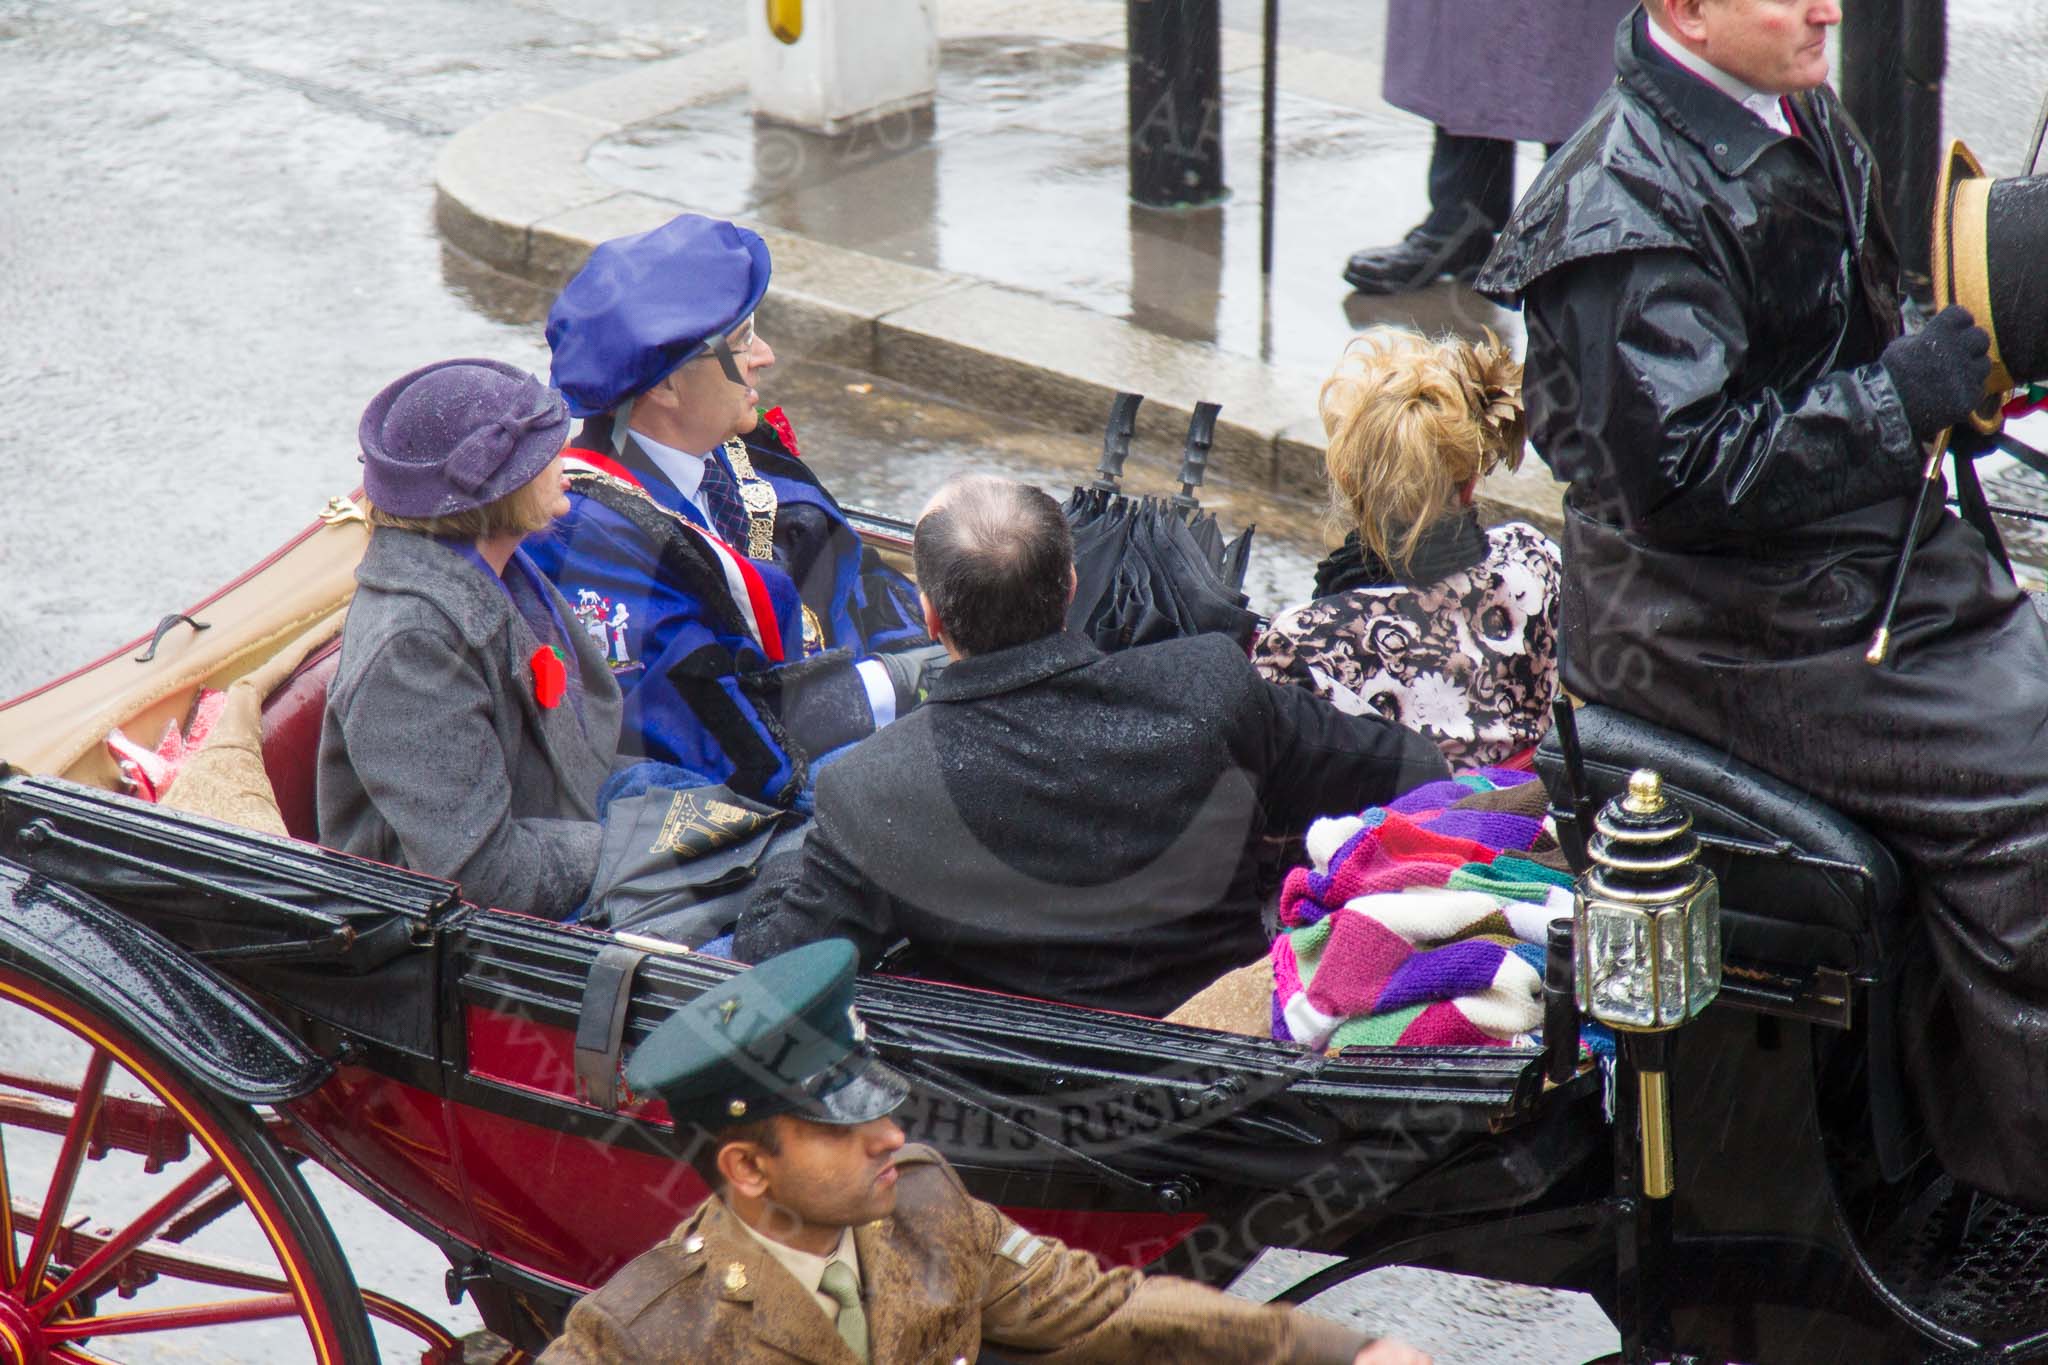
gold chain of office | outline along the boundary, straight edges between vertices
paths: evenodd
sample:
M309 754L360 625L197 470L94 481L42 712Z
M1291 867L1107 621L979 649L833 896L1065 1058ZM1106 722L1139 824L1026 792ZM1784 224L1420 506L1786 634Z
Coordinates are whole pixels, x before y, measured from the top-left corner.
M774 529L779 499L772 485L754 471L747 448L738 437L731 437L724 444L723 449L736 480L740 496L748 516L747 555L756 560L772 560L774 552Z

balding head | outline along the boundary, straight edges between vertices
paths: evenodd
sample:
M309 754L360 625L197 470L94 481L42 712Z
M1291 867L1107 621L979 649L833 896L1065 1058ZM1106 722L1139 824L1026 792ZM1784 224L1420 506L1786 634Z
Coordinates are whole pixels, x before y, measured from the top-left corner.
M917 522L913 552L919 588L927 607L928 622L960 656L977 655L1037 640L1062 630L1074 585L1072 536L1058 504L1042 490L1024 483L988 475L964 475L949 481L935 493Z

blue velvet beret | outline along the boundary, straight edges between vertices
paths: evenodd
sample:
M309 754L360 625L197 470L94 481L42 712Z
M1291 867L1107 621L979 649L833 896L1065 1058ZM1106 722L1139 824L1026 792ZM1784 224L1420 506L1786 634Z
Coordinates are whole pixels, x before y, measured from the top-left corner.
M768 288L771 266L767 245L758 234L725 221L685 213L659 228L602 243L555 300L545 333L553 354L552 379L577 417L600 415L653 386L713 339L728 332L752 313Z

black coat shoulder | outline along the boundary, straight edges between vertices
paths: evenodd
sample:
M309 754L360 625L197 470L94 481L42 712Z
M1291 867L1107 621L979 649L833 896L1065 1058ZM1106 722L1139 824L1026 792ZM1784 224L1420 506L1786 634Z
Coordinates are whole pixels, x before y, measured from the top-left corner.
M1605 93L1586 125L1550 159L1512 215L1472 287L1503 306L1517 305L1530 283L1574 262L1625 253L1674 250L1690 253L1703 235L1707 197L1701 182L1716 172L1687 140L1674 136L1628 87L1619 84Z

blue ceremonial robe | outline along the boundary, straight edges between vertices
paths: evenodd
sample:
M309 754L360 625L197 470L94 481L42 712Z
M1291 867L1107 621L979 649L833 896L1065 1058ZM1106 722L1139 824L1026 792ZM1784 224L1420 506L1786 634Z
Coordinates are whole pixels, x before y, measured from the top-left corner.
M925 642L915 589L863 545L830 495L764 423L746 438L750 460L778 494L774 560L751 560L707 534L705 517L631 441L614 457L608 418L587 422L569 454L585 451L589 462L572 465L571 511L552 528L528 540L525 548L570 604L579 627L601 646L626 698L621 750L686 768L752 797L782 805L805 805L814 761L873 730L865 688L852 666L856 658ZM806 719L799 744L791 739L790 709L800 691Z

